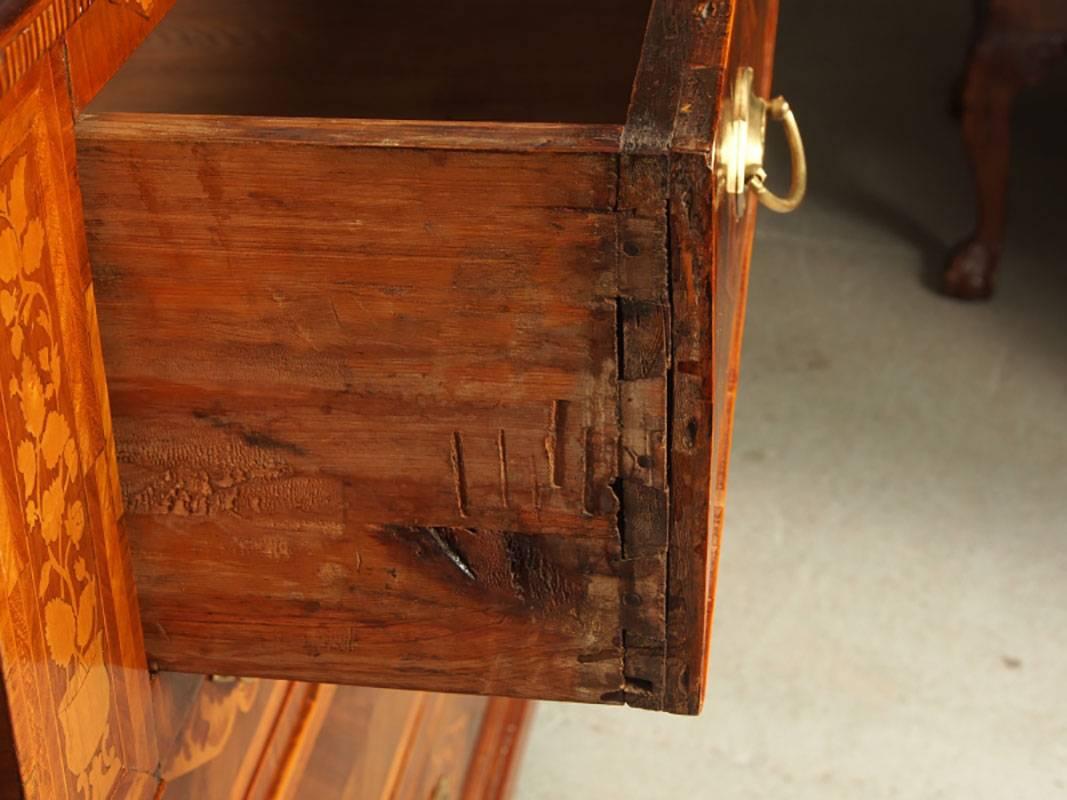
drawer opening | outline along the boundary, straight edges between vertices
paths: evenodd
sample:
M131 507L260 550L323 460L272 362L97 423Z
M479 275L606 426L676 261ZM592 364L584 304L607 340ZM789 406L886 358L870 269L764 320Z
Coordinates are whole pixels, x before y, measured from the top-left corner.
M181 0L87 110L220 115L624 124L652 0L542 0L535 4L510 0L329 0L311 3L295 0Z

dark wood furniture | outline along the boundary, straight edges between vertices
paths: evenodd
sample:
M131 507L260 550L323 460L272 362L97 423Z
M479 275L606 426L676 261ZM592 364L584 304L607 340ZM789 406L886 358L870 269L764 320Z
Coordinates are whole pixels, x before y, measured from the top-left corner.
M722 166L739 153L716 142L751 99L730 100L735 77L753 67L759 94L769 89L776 2L552 0L535 12L520 2L314 3L186 0L164 21L171 0L8 0L0 3L0 378L3 393L0 477L0 648L8 725L0 792L31 797L498 797L506 795L528 707L520 698L619 703L694 715L702 702L752 232L759 165L745 162L726 188ZM763 135L756 118L731 132Z
M1007 191L1010 169L1011 112L1016 97L1021 90L1040 81L1052 64L1067 52L1067 5L1060 0L982 0L976 3L977 20L962 91L962 125L963 141L975 176L977 224L975 232L955 249L943 277L944 292L963 299L984 299L992 295L1004 237Z

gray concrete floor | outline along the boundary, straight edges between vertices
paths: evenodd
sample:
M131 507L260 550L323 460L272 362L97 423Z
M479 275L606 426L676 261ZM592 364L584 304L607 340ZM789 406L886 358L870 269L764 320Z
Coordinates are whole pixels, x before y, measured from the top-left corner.
M1067 79L1033 92L1018 111L1012 224L998 297L990 304L966 305L943 299L925 287L928 277L970 222L969 177L945 100L963 54L970 9L968 1L784 0L776 86L790 97L807 136L812 174L810 199L792 218L763 214L756 243L707 704L702 718L686 719L628 709L540 704L517 790L519 800L706 798L716 800L799 798L950 798L1016 800L1067 797L1067 258Z

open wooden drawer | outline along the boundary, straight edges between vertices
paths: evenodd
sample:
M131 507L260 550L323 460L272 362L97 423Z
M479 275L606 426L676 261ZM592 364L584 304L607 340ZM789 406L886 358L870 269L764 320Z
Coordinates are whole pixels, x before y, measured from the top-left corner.
M751 66L764 93L770 74L775 2L553 0L536 8L520 2L327 2L183 0L79 119L76 128L78 167L132 560L149 661L165 669L427 690L618 703L695 714L701 704L753 211L723 191L713 158L716 132L738 67Z

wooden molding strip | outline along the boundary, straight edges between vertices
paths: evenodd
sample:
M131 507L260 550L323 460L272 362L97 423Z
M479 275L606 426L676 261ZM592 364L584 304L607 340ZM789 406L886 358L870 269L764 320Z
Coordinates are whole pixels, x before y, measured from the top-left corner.
M52 0L31 5L7 31L0 31L0 96L6 94L51 47L59 41L79 17L93 4L96 0Z
M268 139L272 142L299 145L313 144L322 147L448 150L480 152L617 153L623 127L611 124L581 124L355 119L341 118L292 118L109 111L82 114L78 120L78 137L87 142L104 142L119 138L132 142L155 142L177 134L185 140L201 140L229 144L245 144L251 141Z
M511 794L534 707L532 702L494 696L489 702L466 776L461 800L503 800Z

